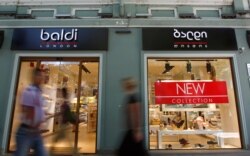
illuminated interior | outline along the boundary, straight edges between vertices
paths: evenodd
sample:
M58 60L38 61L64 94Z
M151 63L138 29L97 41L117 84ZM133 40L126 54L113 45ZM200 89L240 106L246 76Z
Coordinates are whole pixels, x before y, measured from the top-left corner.
M235 96L235 90L230 59L221 59L213 58L205 59L187 58L183 59L175 58L148 58L147 64L148 74L148 99L149 103L148 107L149 113L149 145L150 149L165 149L169 150L174 149L213 149L236 148L242 148L238 121L237 106L237 102ZM218 102L213 102L214 98L215 100L221 95L216 95L218 91L217 86L222 83L226 84L224 87L227 93L226 98L225 98ZM169 84L176 85L176 88L166 87L164 91L159 88L158 84L162 85L170 86ZM198 93L201 89L204 98L198 98L192 94ZM203 86L196 86L196 84L202 84L207 85L213 84L215 86L211 88L206 88ZM210 97L211 95L205 95L206 92L211 92L215 93L214 97ZM174 96L171 97L168 92L172 92L176 93L175 88L178 93ZM165 96L158 96L158 92L164 92ZM186 84L190 86L180 86L180 84ZM175 99L171 101L165 99ZM184 100L183 95L186 94ZM159 99L162 100L159 104ZM164 104L164 97L166 102Z
M62 119L58 116L51 118L41 125L40 129L43 136L46 148L57 154L71 154L74 149L78 149L79 153L96 153L96 142L97 120L98 93L99 81L99 58L87 58L69 59L65 58L58 62L56 59L24 59L20 62L20 72L19 74L16 92L16 99L13 112L13 121L9 146L10 151L15 151L15 133L19 124L20 107L19 100L20 95L23 89L31 83L31 75L33 68L38 67L43 68L46 74L45 83L42 87L43 92L43 96L45 100L44 110L51 115L60 112L60 107L63 102L61 91L62 87L67 87L69 92L69 102L72 112L79 117L78 131L72 124L68 124L65 131L67 135L55 143L53 139L62 128L60 123ZM79 88L80 90L80 94L78 94Z

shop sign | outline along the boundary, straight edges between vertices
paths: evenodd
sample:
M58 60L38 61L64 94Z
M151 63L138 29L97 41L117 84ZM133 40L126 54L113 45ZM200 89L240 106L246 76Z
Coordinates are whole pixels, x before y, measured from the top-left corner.
M14 31L11 49L14 50L108 50L108 29L102 28L40 28L42 29L34 28L16 29Z
M226 81L169 81L163 82L155 82L155 103L158 104L194 104L207 103L205 104L212 103L228 103L228 97L227 90Z
M218 28L143 28L143 50L237 50L237 44L234 29Z

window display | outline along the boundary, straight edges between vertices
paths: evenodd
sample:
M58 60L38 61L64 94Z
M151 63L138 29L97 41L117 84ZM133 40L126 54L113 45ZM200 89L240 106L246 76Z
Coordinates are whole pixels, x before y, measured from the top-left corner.
M148 73L149 129L149 141L150 149L210 149L233 148L242 148L238 121L237 106L233 81L230 59L224 58L217 59L213 58L209 59L185 58L186 59L174 58L148 58Z
M62 88L67 88L69 96L68 99L68 103L74 116L78 117L79 125L68 124L66 130L68 135L52 147L56 154L68 154L72 147L77 147L80 153L96 153L96 137L98 102L99 70L99 58L63 58L61 62L56 59L50 58L33 59L31 58L22 58L20 65L20 71L18 79L17 92L14 110L13 113L13 121L10 140L9 149L11 151L15 150L15 132L19 124L19 116L20 112L19 103L19 96L23 88L31 83L30 78L31 72L35 67L39 67L45 71L45 82L42 87L44 102L45 100L44 109L48 115L56 115L52 118L50 118L40 126L41 132L43 134L45 145L49 150L53 143L52 140L61 129L62 116L56 114L60 113L65 99L62 95ZM74 137L77 135L77 139Z

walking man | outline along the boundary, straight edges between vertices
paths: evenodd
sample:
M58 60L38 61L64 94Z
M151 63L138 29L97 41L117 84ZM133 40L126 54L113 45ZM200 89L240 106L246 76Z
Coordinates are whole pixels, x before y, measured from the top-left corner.
M45 120L45 117L43 107L44 101L42 95L41 85L44 81L44 74L42 70L37 68L33 70L32 79L32 84L27 87L23 92L21 96L21 123L16 133L16 150L14 154L14 156L27 156L31 149L35 150L34 151L35 156L47 156L47 153L44 147L43 140L43 139L40 133L39 127L41 123Z

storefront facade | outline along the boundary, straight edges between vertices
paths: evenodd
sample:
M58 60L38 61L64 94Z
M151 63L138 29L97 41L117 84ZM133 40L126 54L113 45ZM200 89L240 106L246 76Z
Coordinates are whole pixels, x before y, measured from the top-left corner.
M6 108L8 116L6 122L8 129L3 129L3 133L7 133L3 137L4 152L10 153L15 150L15 132L19 122L19 113L18 102L22 89L30 83L30 72L36 67L44 68L46 75L46 83L44 86L44 97L48 100L45 109L52 113L56 113L61 100L60 93L60 89L65 86L69 88L71 95L71 106L73 111L79 115L80 123L78 127L79 131L73 132L73 128L68 128L69 136L63 140L56 144L55 151L59 154L68 154L71 146L78 146L80 153L95 153L98 151L107 149L112 150L116 148L123 129L120 129L123 119L117 117L117 113L121 114L123 110L122 104L123 102L123 92L120 86L120 80L124 77L130 75L138 78L139 70L139 52L137 57L132 56L135 50L130 51L129 56L126 49L128 44L136 50L138 47L139 38L124 36L124 38L120 38L120 34L115 32L121 29L93 28L79 28L75 27L65 28L49 28L43 27L39 28L29 28L5 29L5 35L11 30L12 37L8 51L14 53L5 53L11 57L13 63L11 75L10 82L9 96L6 100L13 104ZM56 118L53 118L46 123L42 129L45 141L45 146L49 149L52 143L53 134L60 128ZM59 41L58 44L54 41L49 40L45 42L41 40L48 36L52 39L57 38L62 32L69 33L68 37L75 32L76 28L78 33L77 37L85 40L76 42L79 46L86 45L81 49L74 50L69 47L73 44L72 48L79 48L69 41ZM109 45L111 40L123 42L119 47ZM21 33L25 34L26 38L19 38ZM118 56L122 57L123 61L116 61ZM111 127L118 131L106 131ZM135 29L130 29L134 33L140 33ZM114 97L114 92L121 92ZM80 98L78 98L78 90L80 90ZM130 65L127 64L127 60L130 60ZM108 135L109 139L103 139ZM138 67L136 72L134 66ZM119 53L123 51L123 56ZM126 66L130 68L122 69ZM109 105L103 103L113 103ZM117 72L117 75L112 75Z
M147 90L149 110L148 118L149 130L149 141L150 149L213 149L242 148L239 125L238 112L239 107L236 103L237 96L234 83L235 83L233 64L235 64L234 54L229 54L228 51L238 50L234 30L232 29L186 28L143 28L143 49L145 53L145 61L147 72ZM214 50L218 52L211 54L204 52ZM159 51L165 51L165 53L159 54L153 54ZM201 52L194 54L196 50ZM226 51L221 54L218 51ZM149 51L153 52L147 53Z
M4 37L0 52L0 70L4 73L0 78L0 98L1 112L0 136L2 153L9 153L15 151L15 142L14 138L16 127L18 123L18 96L23 88L30 83L29 76L30 71L37 66L46 70L47 82L43 89L48 104L45 109L52 113L56 112L57 107L60 103L60 89L65 86L71 91L71 98L72 108L82 122L77 126L78 132L69 127L69 135L70 143L79 148L80 153L93 153L105 151L114 151L118 146L123 130L124 118L123 93L120 82L122 78L129 76L135 77L140 83L140 91L142 99L143 125L142 129L145 134L146 146L149 150L181 150L193 149L189 151L204 149L210 150L215 149L219 150L234 149L249 149L249 131L250 127L248 123L250 108L248 104L250 91L249 78L250 59L249 40L249 22L244 19L218 19L214 20L208 19L175 19L153 18L144 19L122 18L88 19L81 20L73 19L45 19L39 22L32 19L20 20L5 20L2 24L0 30L4 32ZM51 136L58 128L57 119L55 118L42 127L46 148L51 146ZM66 154L69 146L64 144L68 142L63 140L55 147L58 153ZM127 3L127 9L133 13L133 7ZM150 11L154 12L155 8Z
M11 49L17 52L14 58L15 60L13 74L17 76L12 80L11 84L15 84L11 91L14 96L9 99L13 102L12 114L9 121L10 125L9 133L10 137L7 137L7 150L11 152L15 151L15 133L19 124L20 116L20 110L19 106L20 96L24 88L31 84L31 73L34 68L40 68L44 70L46 76L43 88L43 95L45 100L44 109L48 114L55 114L60 112L60 107L63 102L61 90L66 87L69 91L69 98L71 110L75 115L79 117L79 124L75 127L69 125L67 130L69 135L61 140L58 144L54 145L56 151L70 152L72 147L78 147L82 149L81 153L96 153L97 135L98 111L100 107L99 102L101 103L101 98L98 96L101 90L102 73L103 55L107 50L108 29L98 29L60 28L22 28L13 30L13 39L11 45ZM54 144L53 137L61 129L60 117L51 118L41 125L41 131L44 137L45 145L48 149ZM73 50L92 51L87 53L77 53ZM74 51L70 53L62 53L57 50L64 51ZM44 54L44 50L50 53ZM85 138L84 141L78 138ZM20 39L20 35L25 37ZM83 149L83 144L87 145ZM26 53L22 51L28 51Z
M115 145L107 144L110 140L104 138L110 133L103 134L105 129L108 131L114 128L114 125L104 125L104 122L117 122L117 136L113 136L113 140L119 140L119 134L122 130L121 118L117 118L117 113L121 114L122 108L122 91L120 88L119 80L123 77L132 75L141 81L141 92L143 97L145 126L144 130L149 149L196 149L200 148L204 149L240 149L244 148L244 118L242 115L244 105L239 101L243 95L239 87L239 70L238 65L241 61L237 59L246 53L238 51L237 41L233 32L231 36L224 36L226 41L227 38L233 39L231 49L219 50L174 50L158 50L148 49L143 45L150 39L153 46L155 41L153 35L148 39L144 39L147 28L132 28L131 31L137 34L137 42L134 35L128 34L124 36L117 35L116 31L121 28L115 28L111 29L107 29L109 36L109 41L113 39L111 33L116 36L115 45L119 41L123 42L124 48L117 47L115 50L94 51L85 51L81 52L74 50L67 51L39 50L12 50L15 54L12 58L12 68L10 74L16 75L11 78L9 82L10 87L9 94L14 96L9 96L6 100L10 102L6 109L9 115L5 126L9 126L10 130L6 131L9 134L3 136L8 152L14 151L14 140L15 128L18 124L18 95L23 87L29 84L29 71L39 64L49 73L47 88L50 88L46 92L53 91L47 94L53 96L50 100L55 102L58 95L58 89L67 84L74 95L73 99L77 105L77 90L81 89L83 95L87 96L92 103L96 103L98 107L90 109L96 109L95 115L94 131L91 130L90 118L93 114L86 119L85 108L83 104L77 111L82 118L83 123L79 125L79 134L72 133L72 142L82 149L82 153L94 153L98 150L102 150L103 146L107 148L115 149ZM167 93L165 93L173 99L163 100L157 100L156 96L164 96L155 92L156 88L160 92L164 90L174 90L177 84L178 86L176 92L186 94L190 94L189 98ZM185 31L190 28L179 28L155 28L152 30L158 30L163 36L158 36L154 33L157 37L159 43L159 39L164 40L164 29L173 33L177 29ZM48 129L44 129L45 141L50 146L50 139L46 140L46 136L51 132L55 131L56 127L56 121L53 121ZM194 121L200 112L205 119L202 127L194 127ZM94 132L91 145L88 139L89 148L81 147L90 132ZM129 56L126 49L128 45L127 38L133 39L130 44L134 46L137 52L133 51ZM121 55L120 51L124 51L122 59L127 58L123 61L117 61L117 58ZM116 113L107 115L104 111L104 107L108 112L116 110ZM181 121L185 121L178 125L175 119L179 115ZM87 134L80 134L85 124ZM187 141L187 145L183 146L179 140ZM194 94L200 95L201 93L208 94L197 98ZM175 127L168 122L169 120L176 122ZM121 92L113 99L114 92ZM221 28L225 30L235 31L235 29ZM83 65L86 68L79 70L79 66ZM98 91L98 98L93 92ZM140 41L143 48L139 50ZM80 96L80 103L84 103L82 98ZM110 106L107 102L116 103ZM171 41L167 44L163 44L171 46ZM155 83L159 83L158 89ZM219 38L218 42L224 40ZM248 71L246 65L244 70ZM133 66L130 64L133 59ZM79 74L82 75L79 81ZM84 104L90 107L91 104ZM45 29L37 28L41 31ZM18 31L21 29L16 29L13 31ZM207 36L212 36L208 32ZM189 62L191 67L187 67ZM57 110L52 110L51 114ZM22 29L29 30L27 27ZM128 64L127 59L131 60ZM61 30L60 27L55 30ZM120 69L126 69L126 72ZM222 29L218 28L214 31ZM109 60L116 60L113 62ZM51 86L55 87L53 90Z

